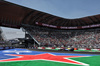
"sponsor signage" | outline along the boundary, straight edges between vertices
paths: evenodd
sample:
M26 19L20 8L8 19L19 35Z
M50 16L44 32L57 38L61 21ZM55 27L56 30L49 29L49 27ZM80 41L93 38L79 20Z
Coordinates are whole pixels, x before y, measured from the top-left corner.
M80 29L89 28L96 27L100 27L100 24L90 25L77 27L68 27L58 26L46 24L38 22L35 23L38 25L42 24L40 25L43 26L55 28L57 28L59 27L59 29Z

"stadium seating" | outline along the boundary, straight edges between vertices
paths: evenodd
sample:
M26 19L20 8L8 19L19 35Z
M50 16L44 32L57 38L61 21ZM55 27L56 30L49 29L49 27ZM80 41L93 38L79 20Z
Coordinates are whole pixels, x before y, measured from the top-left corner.
M41 46L47 46L52 47L50 46L55 47L65 47L63 46L70 47L83 48L87 48L85 47L90 48L100 48L100 29L98 28L92 29L78 30L57 30L45 27L35 26L34 27L30 27L30 28L25 27L26 31L27 31L33 36L36 41L37 39L37 42L39 42Z

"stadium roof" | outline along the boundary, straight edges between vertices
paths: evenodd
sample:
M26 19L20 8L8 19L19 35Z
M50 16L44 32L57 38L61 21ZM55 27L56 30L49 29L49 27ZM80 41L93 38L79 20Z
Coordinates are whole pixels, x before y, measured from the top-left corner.
M81 18L73 19L67 19L60 17L56 16L46 13L36 10L22 6L15 4L5 1L3 1L1 0L0 3L0 25L3 26L7 27L18 28L22 27L23 23L25 25L32 25L30 26L38 25L50 27L54 28L69 29L74 29L87 28L96 27L100 27L100 14L92 16L85 17Z

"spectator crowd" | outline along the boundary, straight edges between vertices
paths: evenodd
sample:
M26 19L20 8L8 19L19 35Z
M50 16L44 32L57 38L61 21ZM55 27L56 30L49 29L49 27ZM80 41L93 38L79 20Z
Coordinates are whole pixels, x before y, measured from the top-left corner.
M79 47L84 48L84 47L93 48L100 48L100 29L98 28L90 29L76 30L65 30L53 29L45 27L35 26L34 27L30 27L29 29L29 27L24 29L28 30L26 31L28 32L32 35L35 40L37 40L37 42L39 42L41 46L47 45L46 46L61 47L67 47L65 46L69 47L67 46L71 47L71 46L75 47Z

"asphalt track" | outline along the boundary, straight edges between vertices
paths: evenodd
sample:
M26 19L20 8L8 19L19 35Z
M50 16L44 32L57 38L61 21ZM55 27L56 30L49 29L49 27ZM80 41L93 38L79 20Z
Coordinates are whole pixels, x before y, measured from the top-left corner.
M0 66L100 66L100 52L96 53L98 52L94 53L96 52L75 52L71 51L73 52L65 51L50 50L38 49L33 49L19 48L16 48L12 49L0 50Z
M47 52L51 52L64 53L68 53L81 54L95 54L93 55L97 54L95 55L100 55L100 52L92 52L80 51L63 51L57 50L53 50L41 49L29 49L27 50L38 51L42 51Z

